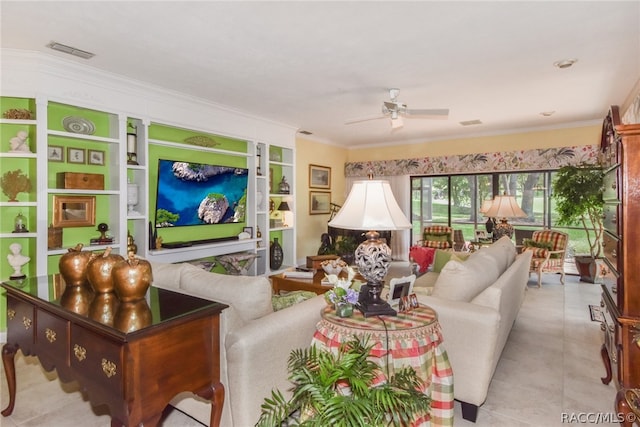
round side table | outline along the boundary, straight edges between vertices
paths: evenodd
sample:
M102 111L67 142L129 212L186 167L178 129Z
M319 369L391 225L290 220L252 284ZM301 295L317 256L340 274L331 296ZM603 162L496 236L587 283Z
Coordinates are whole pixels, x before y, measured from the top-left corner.
M396 316L378 316L366 318L356 309L352 317L344 318L338 317L334 309L328 306L322 310L322 317L317 326L312 343L319 348L337 353L341 344L354 338L367 339L373 347L369 358L381 367L383 375L374 381L374 385L386 381L387 375L393 375L396 370L409 366L415 370L422 382L421 391L432 398L431 413L424 416L414 422L412 426L443 426L448 427L453 425L454 400L453 391L453 375L446 351L442 345L442 335L436 312L428 306L421 305L407 313L400 313Z

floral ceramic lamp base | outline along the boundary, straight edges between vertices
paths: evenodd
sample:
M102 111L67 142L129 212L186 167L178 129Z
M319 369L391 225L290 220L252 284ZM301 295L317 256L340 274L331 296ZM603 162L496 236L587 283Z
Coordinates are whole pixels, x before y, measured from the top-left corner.
M381 299L380 295L383 285L383 281L389 269L391 258L391 250L384 242L378 239L379 233L372 231L366 233L367 240L358 246L355 252L356 263L359 269L359 273L367 280L367 285L368 293L364 291L358 307L365 317L369 317L383 315L396 316L397 312L385 301Z

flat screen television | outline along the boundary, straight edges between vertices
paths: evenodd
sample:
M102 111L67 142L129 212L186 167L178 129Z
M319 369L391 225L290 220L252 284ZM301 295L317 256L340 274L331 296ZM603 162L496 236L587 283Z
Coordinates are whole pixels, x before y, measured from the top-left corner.
M157 228L202 225L208 225L245 222L246 212L246 202L248 179L248 169L243 168L160 159L158 165L155 224Z

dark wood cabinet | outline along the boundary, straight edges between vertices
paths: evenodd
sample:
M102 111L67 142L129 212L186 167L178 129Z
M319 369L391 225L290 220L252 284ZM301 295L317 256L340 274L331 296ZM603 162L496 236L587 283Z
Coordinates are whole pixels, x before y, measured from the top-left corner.
M640 241L640 227L632 225L640 216L640 124L628 125L621 124L617 106L612 106L603 124L602 135L602 150L606 171L605 186L603 196L605 201L604 220L605 231L604 242L605 261L613 273L602 286L602 298L601 305L604 309L605 319L602 325L604 340L601 351L607 374L602 379L603 383L608 384L613 380L619 391L616 397L615 407L619 413L628 414L631 410L625 396L626 390L640 387L640 267L640 247L636 247ZM626 416L620 423L626 427L633 424Z
M7 341L2 352L10 399L1 415L10 416L16 402L16 377L14 357L18 349L24 354L37 356L45 370L55 369L63 382L78 380L93 405L107 404L109 408L113 426L153 426L157 424L165 407L176 394L182 391L190 391L212 402L211 426L217 426L220 420L225 391L220 381L220 356L219 315L226 305L162 289L151 287L146 299L132 303L120 302L110 315L105 315L112 305L101 305L108 302L91 292L79 293L87 298L82 304L69 304L62 296L53 276L2 282L7 297ZM88 306L88 311L77 309Z

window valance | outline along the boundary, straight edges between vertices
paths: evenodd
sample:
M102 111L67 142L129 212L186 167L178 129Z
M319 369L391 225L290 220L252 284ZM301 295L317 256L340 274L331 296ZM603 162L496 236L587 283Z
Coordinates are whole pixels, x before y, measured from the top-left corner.
M374 176L429 175L448 175L453 174L505 172L512 171L542 170L557 169L566 165L576 165L581 163L598 164L600 156L600 145L586 145L578 146L524 150L508 152L496 152L460 155L406 159L357 162L349 162L345 164L345 177L366 177L370 170Z

